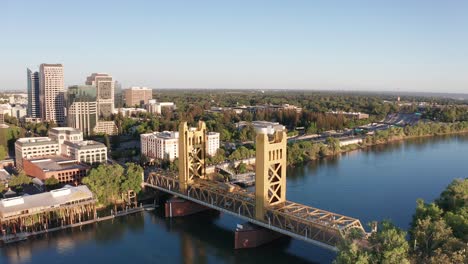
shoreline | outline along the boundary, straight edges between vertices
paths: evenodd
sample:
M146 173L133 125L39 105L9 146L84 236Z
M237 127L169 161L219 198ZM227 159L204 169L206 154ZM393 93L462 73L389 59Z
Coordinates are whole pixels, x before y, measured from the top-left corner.
M387 140L383 142L379 142L372 144L354 144L348 145L343 147L348 149L338 151L340 152L319 157L311 158L307 161L300 163L290 164L286 166L290 167L295 167L299 165L305 165L308 161L312 161L338 156L342 154L348 153L353 151L366 149L371 147L385 145L391 143L398 142L402 142L406 140L422 138L428 138L442 136L447 136L468 134L468 130L463 130L465 131L452 132L440 134L427 135L415 136L408 136L392 138Z

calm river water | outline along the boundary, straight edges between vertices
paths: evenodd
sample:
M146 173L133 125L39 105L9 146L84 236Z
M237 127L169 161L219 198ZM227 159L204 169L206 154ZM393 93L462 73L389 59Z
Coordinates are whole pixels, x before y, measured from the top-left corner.
M285 238L256 249L233 251L234 228L239 221L233 217L216 213L204 213L177 219L164 219L159 212L146 212L140 214L100 223L95 226L90 226L54 233L47 236L0 248L0 263L65 263L69 264L98 263L132 264L141 263L329 263L334 259L334 254L301 241ZM431 202L455 178L468 177L468 135L457 136L416 139L349 153L336 158L323 160L288 170L287 198L290 200L359 218L363 224L374 220L391 219L394 223L403 228L407 229L418 197Z

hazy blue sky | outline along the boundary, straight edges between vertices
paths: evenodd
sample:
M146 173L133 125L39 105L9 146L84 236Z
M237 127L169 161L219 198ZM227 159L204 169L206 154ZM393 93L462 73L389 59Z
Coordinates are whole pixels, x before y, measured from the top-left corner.
M26 87L26 67L37 68L40 63L63 63L65 68L65 83L69 85L84 83L86 76L93 72L108 72L125 86L142 85L154 88L189 88L193 87L220 88L281 88L385 90L449 92L468 92L468 1L445 0L397 1L326 1L304 0L233 1L213 0L120 1L86 0L67 1L63 0L51 1L0 0L0 89L18 89Z

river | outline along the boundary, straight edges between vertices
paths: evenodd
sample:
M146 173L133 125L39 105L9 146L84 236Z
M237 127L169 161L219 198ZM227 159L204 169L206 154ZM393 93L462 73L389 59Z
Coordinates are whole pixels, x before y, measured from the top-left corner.
M249 263L330 263L334 257L334 253L315 247L305 242L287 238L283 238L257 249L233 250L233 231L237 223L241 223L236 218L214 212L197 214L192 216L175 219L165 219L159 211L142 213L72 230L66 230L3 247L0 251L0 263L65 263L69 264L98 263ZM415 208L416 198L422 198L427 201L433 201L453 179L468 177L468 135L414 139L352 152L336 157L313 162L304 166L288 169L287 198L293 201L358 218L365 224L374 220L390 219L401 228L407 229Z

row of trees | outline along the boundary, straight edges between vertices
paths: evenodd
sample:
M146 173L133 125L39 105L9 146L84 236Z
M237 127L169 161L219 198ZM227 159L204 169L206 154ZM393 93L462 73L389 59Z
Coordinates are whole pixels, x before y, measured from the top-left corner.
M444 264L468 262L468 179L457 179L451 183L435 202L427 204L422 200L418 200L416 209L409 232L409 242L406 238L407 233L387 221L380 223L378 231L372 234L368 240L368 244L362 243L362 237L356 233L352 234L339 245L339 252L334 262L336 264L358 263L362 264L371 263L385 263L392 264L413 263Z

